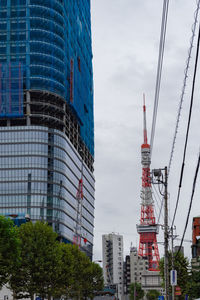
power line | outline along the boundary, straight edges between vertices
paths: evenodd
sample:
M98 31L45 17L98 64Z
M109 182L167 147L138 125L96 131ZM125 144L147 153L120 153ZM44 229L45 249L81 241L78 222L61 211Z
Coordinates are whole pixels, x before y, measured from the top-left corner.
M154 203L156 201L158 209L159 209L159 206L157 198L156 199L155 194L152 194L153 200L155 199ZM156 206L154 206L155 210L156 217L158 220L158 214Z
M186 86L188 75L192 51L195 35L197 22L200 6L200 0L198 1L197 2L197 6L196 10L194 14L194 22L192 26L192 36L190 40L190 46L188 52L188 57L186 61L186 67L184 71L184 76L183 85L181 93L179 105L178 109L177 118L175 129L170 156L168 168L168 177L169 175L171 166L174 152L177 135L180 119L181 111L183 103Z
M151 138L150 142L151 150L151 155L152 153L154 139L156 122L158 105L159 95L160 90L161 78L163 62L164 51L165 43L166 32L167 22L168 12L169 0L164 0L163 3L163 9L161 27L160 40L159 49L159 53L157 69L156 85L155 89L154 106L153 116L151 134Z
M160 206L158 203L158 200L157 202L156 200L159 209L159 213L157 222L159 225L161 214L162 212L162 216L164 220L164 215L162 211L163 204L163 200L161 200L157 190L154 185L152 185L153 187L154 192L155 190L154 195L155 199L157 200L157 198L158 198L160 202Z
M196 182L198 174L200 162L200 153L199 151L199 155L197 164L195 172L194 180L193 181L193 185L191 198L188 211L186 222L184 230L181 241L181 243L175 257L176 259L176 257L180 251L182 246L186 231L188 225L189 219L190 214L193 200L194 192L195 192Z
M192 91L190 105L188 120L186 135L185 142L183 157L181 171L179 185L178 192L174 214L171 227L173 227L175 219L179 201L180 195L180 191L181 189L183 176L185 163L185 159L187 147L189 131L193 105L194 91L196 79L197 66L198 62L199 51L200 37L200 25L199 27L198 37L197 44L197 48L196 52L195 65L193 79L192 87Z

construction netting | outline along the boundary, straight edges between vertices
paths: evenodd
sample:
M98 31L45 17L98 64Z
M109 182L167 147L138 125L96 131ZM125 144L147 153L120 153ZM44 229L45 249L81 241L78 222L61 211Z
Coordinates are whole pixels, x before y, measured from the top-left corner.
M0 117L19 117L23 116L23 68L21 64L13 63L2 63L4 64L0 64Z
M81 131L81 136L92 155L94 154L94 134L93 111L93 85L92 62L91 37L90 10L90 0L0 0L0 63L6 63L7 65L20 64L24 66L23 76L24 88L49 91L57 94L64 98L70 104L80 123ZM73 69L70 65L73 60Z

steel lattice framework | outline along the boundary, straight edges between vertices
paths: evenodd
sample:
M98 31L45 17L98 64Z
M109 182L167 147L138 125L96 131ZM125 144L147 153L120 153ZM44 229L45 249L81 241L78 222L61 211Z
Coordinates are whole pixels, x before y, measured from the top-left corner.
M148 259L149 267L149 271L157 271L159 267L159 252L157 242L158 226L155 219L154 214L154 202L152 198L152 193L150 173L150 162L151 164L150 155L150 146L147 141L146 116L146 111L145 100L144 103L143 109L144 117L144 142L141 147L142 163L142 182L141 201L142 199L141 206L141 212L140 225L137 225L137 230L140 236L139 250L138 252L139 256L145 257Z

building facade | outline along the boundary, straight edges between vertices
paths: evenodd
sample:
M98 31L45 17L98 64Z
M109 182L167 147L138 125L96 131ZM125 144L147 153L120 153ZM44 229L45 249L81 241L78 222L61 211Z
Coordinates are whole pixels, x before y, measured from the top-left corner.
M124 293L125 295L129 295L130 293L130 285L131 281L130 276L130 255L126 255L124 265Z
M148 259L138 255L137 248L135 247L131 247L130 252L130 277L131 283L137 282L141 284L142 282L142 276L148 269Z
M103 262L103 266L104 284L108 286L111 286L116 285L116 296L120 298L121 300L123 293L123 236L118 234L112 233L111 234L103 235L102 238L102 244Z
M197 270L197 272L200 268L200 216L197 216L193 218L192 227L192 256L191 263L193 271Z
M161 277L159 271L149 271L148 259L138 255L138 252L136 247L131 247L130 250L130 255L126 256L124 272L124 291L126 295L130 295L130 287L131 283L137 283L141 284L141 286L145 293L145 300L146 298L146 293L150 290L158 290L162 295L162 288L161 286L162 282Z
M161 280L160 272L158 271L149 271L147 270L142 276L141 284L143 289L145 293L145 296L147 292L152 290L156 290L161 294L159 295L163 295L162 278Z
M94 177L93 173L94 153L93 89L91 34L90 9L90 0L73 1L69 0L0 0L0 162L0 214L26 213L30 215L31 220L45 220L58 232L63 241L72 243L77 220L77 191L80 178L83 178L83 197L81 215L81 236L85 238L81 240L81 247L92 258L94 215Z

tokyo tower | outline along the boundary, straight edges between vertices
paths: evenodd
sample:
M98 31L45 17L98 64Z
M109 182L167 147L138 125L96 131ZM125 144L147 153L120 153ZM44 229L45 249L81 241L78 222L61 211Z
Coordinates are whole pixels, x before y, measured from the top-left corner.
M150 156L150 146L147 140L146 116L145 95L144 97L143 113L144 117L144 142L141 147L142 179L141 202L141 212L140 225L137 225L137 231L140 236L138 255L148 259L149 267L149 271L155 271L159 270L159 254L157 242L158 226L155 219L154 214L154 202L152 196L152 192L150 172L151 157Z

